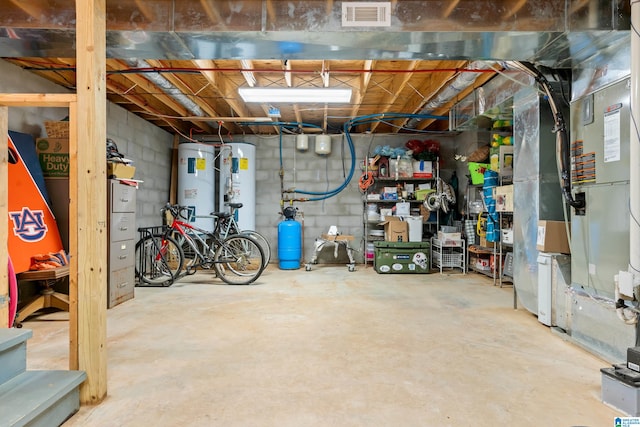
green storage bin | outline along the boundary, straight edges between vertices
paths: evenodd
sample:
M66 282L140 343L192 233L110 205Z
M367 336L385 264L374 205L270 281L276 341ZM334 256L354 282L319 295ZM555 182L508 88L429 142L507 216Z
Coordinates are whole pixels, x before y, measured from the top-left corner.
M391 242L383 241L374 243L374 267L377 272L383 274L393 274L404 273L419 274L430 273L430 242Z

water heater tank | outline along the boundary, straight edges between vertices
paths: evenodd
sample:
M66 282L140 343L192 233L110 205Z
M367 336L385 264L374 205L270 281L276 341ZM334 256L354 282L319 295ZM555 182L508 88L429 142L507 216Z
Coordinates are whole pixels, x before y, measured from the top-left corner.
M315 153L323 155L327 155L331 153L331 136L323 134L315 136Z
M203 218L215 210L215 150L214 146L200 143L183 143L178 145L178 204L189 207L190 222L197 227L213 231L214 223L212 218Z
M255 230L256 210L256 146L250 143L238 142L223 144L220 149L220 166L219 211L230 211L224 204L228 202L242 203L243 207L236 211L236 220L242 230Z

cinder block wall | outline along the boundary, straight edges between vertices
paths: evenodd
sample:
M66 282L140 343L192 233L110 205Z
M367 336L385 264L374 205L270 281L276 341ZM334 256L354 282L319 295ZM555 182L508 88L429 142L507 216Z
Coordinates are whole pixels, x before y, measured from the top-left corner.
M129 159L133 160L136 170L134 178L143 181L140 185L137 194L137 203L136 226L141 227L153 226L162 224L161 209L169 200L171 164L171 151L173 143L173 135L114 104L107 103L107 136L116 142L119 152Z

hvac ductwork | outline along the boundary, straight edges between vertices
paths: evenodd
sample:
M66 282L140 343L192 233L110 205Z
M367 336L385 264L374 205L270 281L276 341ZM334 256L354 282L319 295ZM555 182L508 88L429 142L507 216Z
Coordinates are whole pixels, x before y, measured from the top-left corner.
M181 90L176 87L159 73L155 73L145 73L144 77L151 81L163 90L163 92L175 99L195 116L203 116L205 115L202 109L193 101L187 96L183 94ZM134 59L126 61L129 66L136 68L154 68L147 62L140 59Z
M493 69L491 64L483 61L476 61L469 64L469 65L466 69L470 71L462 72L448 84L446 88L439 93L434 99L429 102L420 110L418 114L433 114L435 110L449 102L462 92L464 90L475 82L475 80L484 72L473 72L473 70L486 70ZM414 129L422 119L414 118L407 122L405 127Z

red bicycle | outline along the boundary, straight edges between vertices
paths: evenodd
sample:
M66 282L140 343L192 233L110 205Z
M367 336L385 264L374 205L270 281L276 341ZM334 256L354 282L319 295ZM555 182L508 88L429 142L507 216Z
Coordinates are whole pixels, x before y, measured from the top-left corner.
M204 230L189 223L189 207L167 204L164 209L171 214L171 223L164 233L167 238L171 238L179 244L183 255L183 265L187 274L192 274L199 268L209 269L213 268L220 279L229 284L249 284L254 282L261 274L266 264L264 251L261 246L253 237L242 233L221 237L220 222L216 221L216 225L213 231Z

